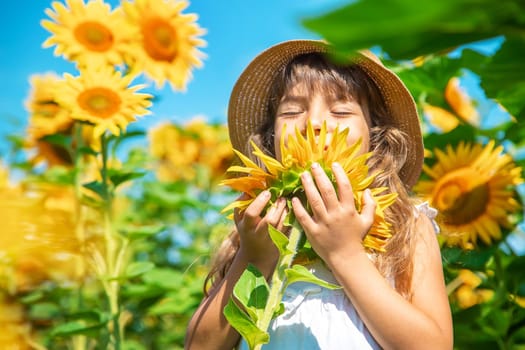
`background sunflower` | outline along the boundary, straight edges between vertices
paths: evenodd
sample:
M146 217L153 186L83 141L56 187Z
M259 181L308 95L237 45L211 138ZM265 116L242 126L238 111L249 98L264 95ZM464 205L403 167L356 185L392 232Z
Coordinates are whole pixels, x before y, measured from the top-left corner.
M86 3L82 0L67 0L65 5L57 1L52 3L53 9L45 10L50 19L41 21L42 26L50 32L51 36L43 43L44 48L55 46L55 55L62 55L67 59L75 62L80 66L118 65L124 63L124 54L136 34L133 27L127 22L120 9L112 10L110 5L102 0L90 0Z
M131 121L135 121L137 116L142 116L150 113L147 109L151 104L151 95L137 92L144 85L137 85L129 87L132 77L107 68L95 66L81 70L81 74L75 77L66 73L64 77L64 82L56 87L55 92L58 102L70 111L71 118L94 124L93 134L97 137L108 131L115 135L119 135Z
M197 16L193 14L186 14L182 12L190 3L183 0L138 0L134 1L125 1L122 5L130 23L136 27L138 34L135 38L134 49L128 52L128 62L134 71L142 71L147 77L152 79L160 89L168 81L175 90L185 90L188 81L192 75L191 71L193 67L200 67L202 64L201 60L205 55L197 48L205 45L205 41L199 37L206 33L196 22Z
M510 156L502 153L503 147L495 147L495 142L491 141L486 145L465 143L460 142L456 148L449 146L443 151L439 149L434 150L437 161L433 166L424 165L423 170L431 179L421 181L415 186L414 190L429 201L431 205L438 209L438 219L442 228L442 234L446 237L448 244L458 244L465 248L472 248L480 240L485 244L489 245L495 240L500 240L502 236L501 227L510 228L512 214L516 213L521 207L516 198L515 187L524 181L521 175L522 168L516 166Z

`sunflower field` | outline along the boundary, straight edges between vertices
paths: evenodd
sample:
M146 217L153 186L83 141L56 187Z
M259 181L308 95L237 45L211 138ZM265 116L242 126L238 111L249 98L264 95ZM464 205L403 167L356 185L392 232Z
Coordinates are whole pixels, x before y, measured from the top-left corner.
M186 0L125 0L113 7L101 0L61 0L50 3L41 24L50 35L43 44L59 58L75 63L76 74L33 74L25 103L28 125L23 134L9 136L10 151L0 159L0 349L182 349L187 323L203 297L203 285L213 253L234 224L222 211L239 193L220 184L234 158L225 124L212 124L198 118L179 125L168 121L146 130L133 127L137 118L147 118L157 97L146 92L147 84L135 83L138 76L160 88L167 84L176 93L185 90L195 68L207 68L203 65L206 30L200 27L197 14L188 13ZM402 78L418 104L425 145L425 166L413 192L437 209L443 265L454 322L455 349L525 349L525 175L525 3L520 0L452 0L427 2L408 0L360 0L317 17L302 19L302 26L332 43L342 56L361 48L371 48Z

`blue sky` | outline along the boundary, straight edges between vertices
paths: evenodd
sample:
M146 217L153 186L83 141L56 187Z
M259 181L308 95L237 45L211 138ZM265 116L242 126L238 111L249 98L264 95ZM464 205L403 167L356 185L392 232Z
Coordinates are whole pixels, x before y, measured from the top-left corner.
M194 71L194 76L185 93L175 92L168 86L161 90L153 90L160 98L151 109L153 114L142 119L137 125L147 127L167 119L183 122L197 115L203 116L212 122L225 122L227 105L230 92L236 79L243 69L255 55L272 44L289 39L318 38L318 36L302 27L300 21L304 18L319 15L351 2L347 0L245 0L213 1L197 0L190 3L185 12L199 14L198 24L207 30L207 34L203 37L209 44L201 50L207 55L203 67ZM47 18L44 11L51 6L51 1L43 0L21 0L4 3L4 15L0 25L0 31L4 33L0 53L0 77L2 81L2 91L0 95L0 150L2 155L6 150L4 139L9 133L22 133L27 123L27 113L24 108L24 102L29 92L29 77L33 74L39 74L51 71L61 74L65 72L75 72L73 65L61 57L54 57L52 48L43 49L41 44L50 34L39 25L41 20ZM118 5L118 0L105 0L114 6Z

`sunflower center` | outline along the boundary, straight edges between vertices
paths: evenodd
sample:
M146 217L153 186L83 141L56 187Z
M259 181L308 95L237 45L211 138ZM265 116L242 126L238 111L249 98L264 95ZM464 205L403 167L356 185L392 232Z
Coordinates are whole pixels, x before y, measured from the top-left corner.
M114 40L112 32L105 26L99 22L95 21L85 21L77 26L74 31L74 35L77 40L91 51L102 52L106 51L112 47Z
M100 87L96 87L85 90L79 94L77 101L82 109L95 116L104 119L109 118L118 111L122 101L118 94L108 88Z
M473 169L468 167L464 167L456 170L449 173L436 183L433 198L433 204L442 214L446 224L455 225L459 225L466 224L474 220L485 212L489 198L489 189L486 181L482 181L481 175Z
M54 101L50 100L47 100L43 101L38 101L36 105L38 106L35 109L35 114L36 114L42 117L49 118L54 118L60 110L60 106Z
M143 24L142 29L144 45L145 50L152 59L159 61L171 62L177 55L177 37L175 29L168 23L162 19L157 17L158 18L152 18L148 20Z

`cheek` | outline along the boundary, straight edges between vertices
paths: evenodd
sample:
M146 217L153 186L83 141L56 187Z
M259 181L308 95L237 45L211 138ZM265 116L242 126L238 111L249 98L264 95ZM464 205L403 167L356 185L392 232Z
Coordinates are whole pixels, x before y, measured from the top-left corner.
M366 129L361 130L361 132L353 132L355 133L350 132L347 137L347 143L348 145L352 145L355 143L360 139L361 139L361 149L360 154L367 153L370 149L370 137L368 128L364 128Z

